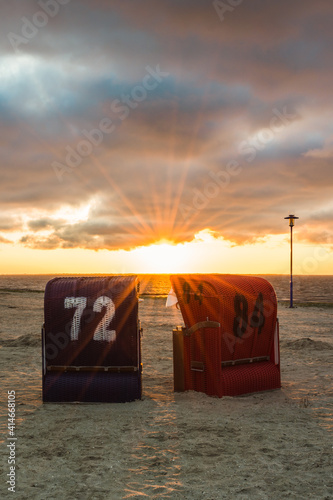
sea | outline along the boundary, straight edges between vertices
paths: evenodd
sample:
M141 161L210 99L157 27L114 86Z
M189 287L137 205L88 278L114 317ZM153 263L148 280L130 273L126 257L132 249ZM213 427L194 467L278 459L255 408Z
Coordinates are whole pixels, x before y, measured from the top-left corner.
M322 304L333 305L333 276L297 275L293 277L293 296L295 305L300 304L308 305ZM0 275L0 293L23 293L28 292L43 293L46 285L48 281L57 276L70 276L68 275ZM145 274L138 275L140 295L157 296L167 296L171 287L169 274ZM265 279L271 283L275 290L279 302L288 302L290 297L290 277L287 275L256 275ZM98 275L88 275L91 276L100 276Z

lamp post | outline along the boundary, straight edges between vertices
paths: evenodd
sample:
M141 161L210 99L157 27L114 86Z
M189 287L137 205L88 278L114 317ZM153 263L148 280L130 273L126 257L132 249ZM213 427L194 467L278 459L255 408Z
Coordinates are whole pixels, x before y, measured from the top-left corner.
M283 219L289 219L290 233L290 308L293 308L293 277L292 272L293 274L293 267L292 269L293 263L293 247L292 232L294 224L294 220L300 218L293 215L288 216Z

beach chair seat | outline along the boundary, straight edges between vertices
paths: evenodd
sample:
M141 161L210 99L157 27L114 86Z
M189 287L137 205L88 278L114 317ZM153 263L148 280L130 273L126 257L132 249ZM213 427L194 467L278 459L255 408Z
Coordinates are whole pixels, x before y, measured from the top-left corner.
M177 297L184 321L186 327L179 327L173 331L174 361L174 387L176 391L193 390L220 397L237 395L280 388L279 336L277 314L277 301L273 287L265 280L261 278L235 275L173 275L171 279L172 287Z
M106 276L104 277L89 277L55 278L47 283L45 291L44 308L45 322L42 329L43 402L126 402L141 399L141 330L138 317L137 280L135 276Z

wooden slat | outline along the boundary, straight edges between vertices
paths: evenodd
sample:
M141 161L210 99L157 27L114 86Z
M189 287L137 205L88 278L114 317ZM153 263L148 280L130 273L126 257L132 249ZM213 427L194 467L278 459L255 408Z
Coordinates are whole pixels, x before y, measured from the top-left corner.
M113 372L117 373L124 372L134 372L138 371L138 367L132 366L60 366L52 365L47 367L47 371L68 372Z
M183 332L182 328L173 330L173 360L174 382L174 392L184 392L185 388L184 375L184 345Z
M224 367L229 366L233 366L243 364L248 364L258 362L267 361L271 358L268 356L261 356L263 357L246 358L235 360L230 360L222 362L221 361L221 366Z

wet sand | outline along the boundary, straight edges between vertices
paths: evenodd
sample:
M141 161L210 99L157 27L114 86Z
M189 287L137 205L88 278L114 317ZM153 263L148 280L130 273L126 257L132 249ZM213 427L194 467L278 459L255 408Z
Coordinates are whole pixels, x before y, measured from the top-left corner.
M17 403L16 488L15 499L79 499L85 500L162 498L210 500L227 499L329 499L333 497L332 457L333 453L333 390L332 373L333 351L332 321L333 309L321 307L302 307L292 310L279 305L282 383L282 390L231 398L214 398L195 392L173 393L172 344L172 327L183 323L179 311L175 309L165 309L165 299L148 297L140 305L140 316L144 330L142 345L143 365L143 400L122 404L43 404L41 398L41 352L40 327L43 320L43 293L6 293L1 296L0 318L1 408L2 452L0 498L12 498L14 494L7 491L6 476L8 472L6 441L8 436L6 408L7 390L15 390Z

